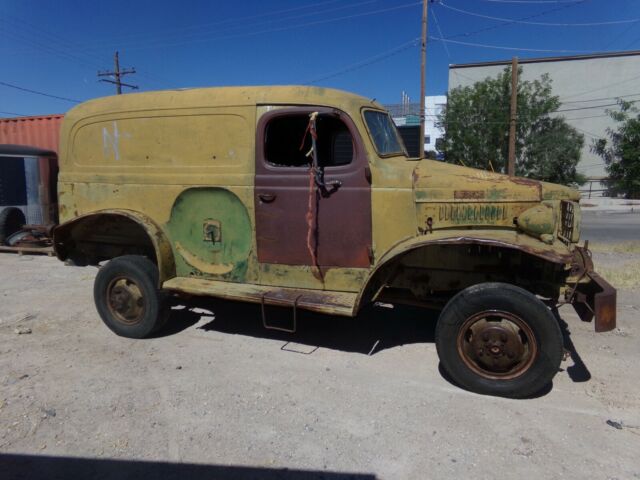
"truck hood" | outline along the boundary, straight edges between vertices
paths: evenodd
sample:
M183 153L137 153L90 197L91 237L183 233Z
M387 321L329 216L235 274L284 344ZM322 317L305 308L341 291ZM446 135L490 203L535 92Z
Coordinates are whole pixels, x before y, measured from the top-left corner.
M576 201L581 197L577 190L560 185L518 177L510 177L506 175L489 172L482 170L454 165L438 161L423 160L418 162L413 171L413 185L415 201L419 203L440 202L489 202L493 203L508 202L540 202L544 200L557 200L564 199Z

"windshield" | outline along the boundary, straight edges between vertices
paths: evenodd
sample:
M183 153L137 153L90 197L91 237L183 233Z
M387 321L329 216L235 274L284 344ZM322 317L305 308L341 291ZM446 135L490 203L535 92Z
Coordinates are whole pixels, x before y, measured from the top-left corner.
M406 155L406 150L392 120L386 112L371 110L364 111L364 117L371 137L379 154L385 156L399 154Z

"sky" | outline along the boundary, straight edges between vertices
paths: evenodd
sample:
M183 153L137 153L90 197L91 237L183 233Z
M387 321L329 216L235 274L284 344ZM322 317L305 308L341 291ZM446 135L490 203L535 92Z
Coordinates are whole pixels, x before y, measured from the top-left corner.
M421 0L243 0L228 1L162 0L1 0L0 13L0 117L64 113L78 102L115 93L115 85L99 81L98 72L113 70L113 53L119 50L121 68L135 68L137 73L123 77L124 82L139 86L139 91L208 86L305 84L337 88L361 94L385 104L401 103L401 91L407 92L413 102L419 102L420 70ZM640 0L442 0L429 2L427 58L427 95L446 94L449 64L538 57L640 49Z

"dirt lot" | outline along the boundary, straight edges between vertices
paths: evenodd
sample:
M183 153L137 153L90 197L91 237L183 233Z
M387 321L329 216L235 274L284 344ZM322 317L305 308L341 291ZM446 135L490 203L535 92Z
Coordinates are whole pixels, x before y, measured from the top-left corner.
M573 358L565 361L551 388L536 398L518 401L474 395L453 386L440 372L433 338L435 314L411 309L372 308L354 320L303 314L298 335L276 334L262 330L259 307L218 301L199 311L194 305L174 308L169 330L157 338L135 341L117 337L102 325L92 302L93 268L69 268L53 258L2 254L0 260L0 473L3 479L27 472L25 478L67 476L78 478L355 478L576 478L619 479L640 478L640 325L640 289L637 284L619 291L618 330L596 335L591 324L582 324L569 306L560 310L568 326L568 343L575 347ZM595 256L611 267L621 254L636 263L638 252L603 252Z

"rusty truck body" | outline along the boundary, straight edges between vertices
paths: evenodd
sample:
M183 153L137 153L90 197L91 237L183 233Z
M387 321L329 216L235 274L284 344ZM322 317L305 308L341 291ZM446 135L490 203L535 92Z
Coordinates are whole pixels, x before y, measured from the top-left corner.
M54 230L54 245L58 258L79 265L101 265L93 291L97 308L106 325L119 335L143 338L160 328L166 318L162 304L165 294L192 294L282 306L350 317L372 302L407 303L442 309L436 328L436 343L443 366L457 384L477 392L516 397L530 395L549 382L558 369L563 352L562 334L550 307L572 302L584 320L594 320L596 332L615 327L615 291L595 273L588 248L581 246L579 192L568 187L408 157L387 111L373 100L341 91L310 86L211 88L132 94L86 101L66 114L61 133L59 192L60 225Z

